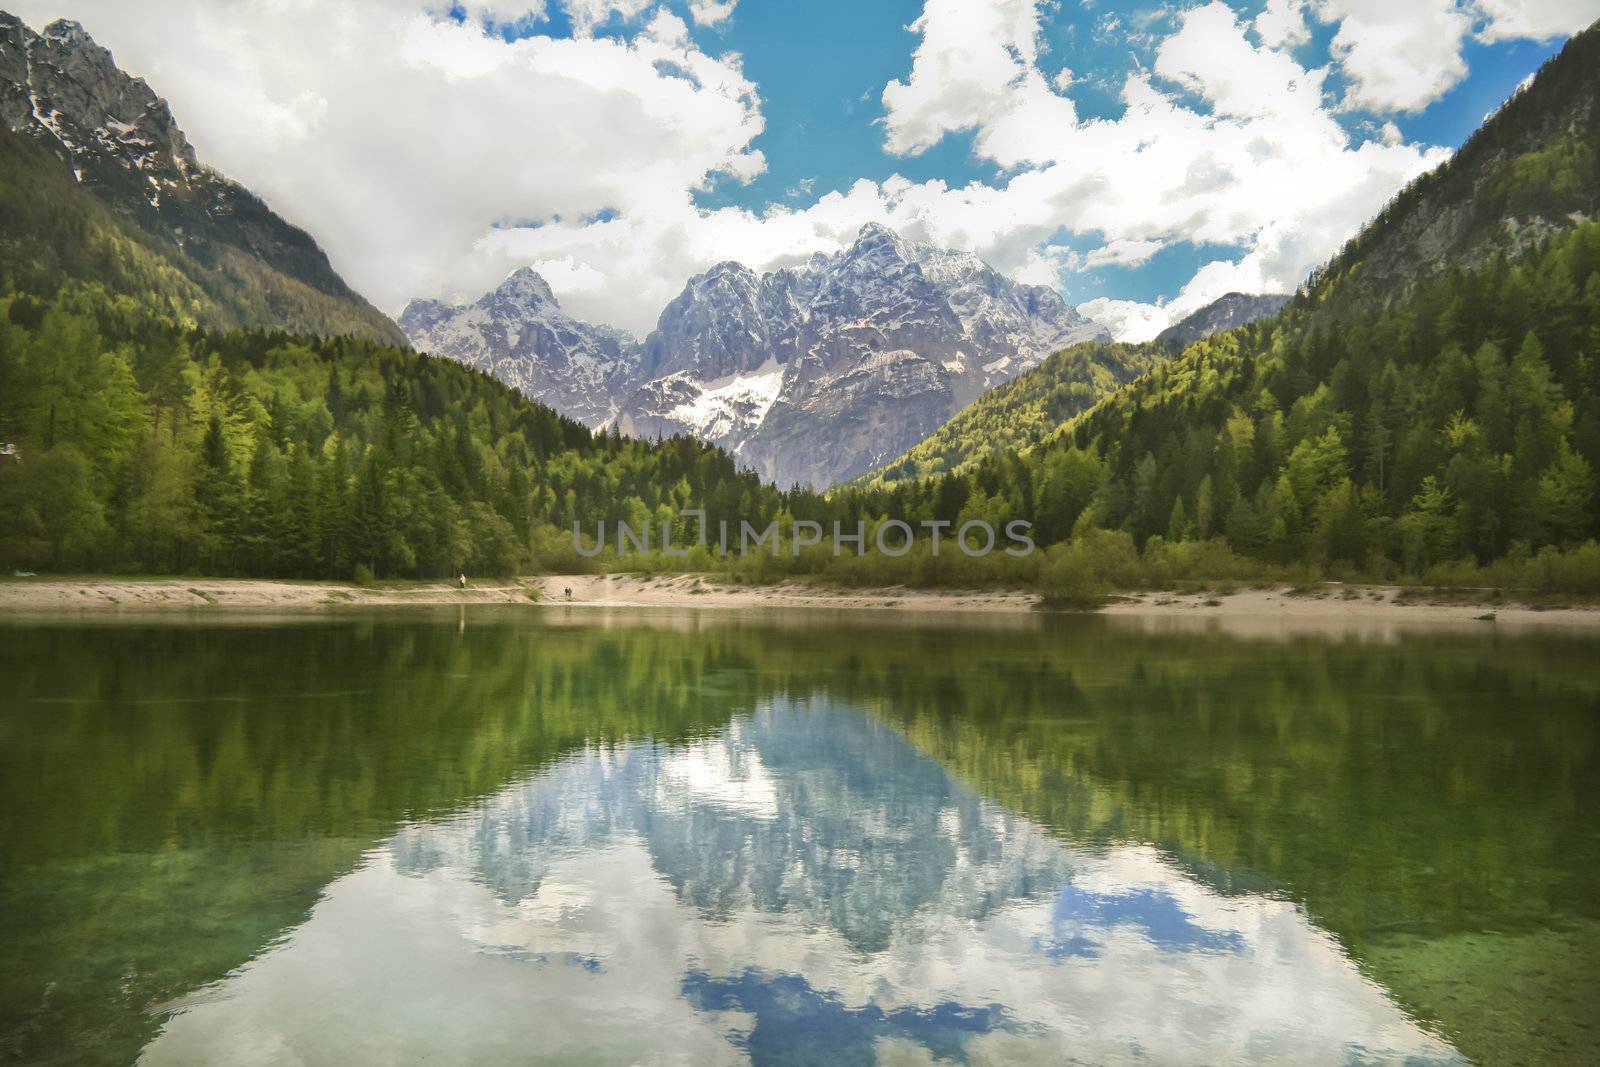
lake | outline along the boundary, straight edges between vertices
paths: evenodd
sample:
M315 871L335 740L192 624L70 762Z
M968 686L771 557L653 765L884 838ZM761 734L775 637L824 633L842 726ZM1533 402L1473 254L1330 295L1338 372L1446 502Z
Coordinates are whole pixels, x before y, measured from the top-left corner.
M14 618L0 628L0 1058L32 1063L1060 1063L1592 1063L1600 1032L1600 644L1591 635L1475 629L1235 635L1209 627L1078 616L914 622L862 614L790 618L711 612L605 613L530 607L324 615Z

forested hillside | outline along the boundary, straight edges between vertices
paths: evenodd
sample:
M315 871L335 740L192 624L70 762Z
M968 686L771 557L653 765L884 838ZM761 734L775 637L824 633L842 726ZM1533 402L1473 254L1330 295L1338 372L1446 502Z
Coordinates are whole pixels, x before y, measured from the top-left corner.
M780 497L713 447L685 439L651 444L592 433L481 374L454 363L362 340L298 337L278 332L201 333L97 284L69 283L49 300L11 293L0 302L0 566L316 577L503 573L571 557L571 522L656 521L685 506L703 506L719 517L773 515Z
M1154 344L1136 345L1087 342L1070 347L1048 358L1038 367L980 396L941 428L892 463L859 480L865 485L879 487L911 479L964 470L986 454L1028 449L1071 418L1171 354L1165 346Z
M1328 323L1313 301L1302 301L1278 319L1203 342L1144 376L1027 452L997 448L958 474L824 494L779 492L736 468L731 455L685 438L652 444L592 433L457 363L363 341L256 332L204 333L96 284L69 283L49 301L15 293L0 298L0 487L0 566L300 576L431 575L588 566L572 551L570 523L660 522L684 507L706 507L714 523L799 518L854 523L1030 519L1049 557L929 558L925 543L904 560L837 558L827 548L740 564L754 578L804 571L857 580L1050 582L1055 560L1089 546L1136 581L1135 554L1190 546L1232 574L1258 563L1387 576L1574 545L1596 536L1595 469L1600 460L1600 223L1575 228L1528 261L1454 273L1365 324ZM1018 413L1046 411L1051 397L1027 397L1020 381ZM996 436L1036 425L1017 413L990 428ZM673 566L708 566L702 555Z
M1301 302L1273 323L1202 342L1077 420L1032 460L1046 469L1072 455L1102 468L1101 488L1079 518L1144 539L1158 535L1172 541L1224 537L1235 552L1271 561L1391 561L1414 573L1463 557L1483 562L1547 545L1571 545L1596 536L1595 475L1600 446L1600 224L1585 224L1520 264L1498 258L1477 272L1458 271L1421 289L1411 300L1361 322L1330 321L1312 301Z

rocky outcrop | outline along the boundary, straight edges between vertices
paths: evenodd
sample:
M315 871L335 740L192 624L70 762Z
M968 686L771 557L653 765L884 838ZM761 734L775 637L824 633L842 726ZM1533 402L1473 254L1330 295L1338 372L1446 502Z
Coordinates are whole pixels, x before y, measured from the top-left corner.
M1277 315L1293 297L1287 294L1249 295L1235 292L1227 294L1184 318L1158 335L1157 342L1181 348L1198 341Z

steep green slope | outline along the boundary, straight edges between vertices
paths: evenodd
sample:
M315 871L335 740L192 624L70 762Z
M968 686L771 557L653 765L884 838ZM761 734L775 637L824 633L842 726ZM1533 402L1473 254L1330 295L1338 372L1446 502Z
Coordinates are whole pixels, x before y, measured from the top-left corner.
M287 328L325 336L350 335L402 346L406 342L396 326L339 282L342 292L327 292L280 270L250 252L224 241L180 244L160 228L149 229L109 205L76 180L66 164L33 139L0 128L0 287L0 291L14 290L48 298L69 280L86 280L176 314L185 321L211 328Z
M0 285L6 290L49 296L70 278L96 278L112 292L133 297L188 321L220 322L228 316L169 256L177 249L166 248L153 236L116 218L110 209L84 190L54 156L30 139L0 129L0 219Z
M1498 255L1515 258L1528 253L1577 222L1600 215L1600 28L1599 24L1574 37L1531 81L1485 122L1452 159L1411 183L1326 267L1314 273L1307 286L1319 302L1354 315L1402 301L1453 269L1481 267Z
M1414 573L1465 557L1485 561L1547 545L1572 544L1596 536L1595 472L1600 452L1600 224L1586 224L1556 239L1539 254L1516 265L1500 257L1476 272L1455 272L1416 291L1411 299L1358 322L1342 321L1303 301L1271 325L1199 343L1089 412L1038 451L1037 463L1063 451L1083 450L1104 464L1103 480L1091 508L1092 522L1131 533L1138 542L1159 533L1169 540L1225 537L1235 552L1267 560L1398 564Z

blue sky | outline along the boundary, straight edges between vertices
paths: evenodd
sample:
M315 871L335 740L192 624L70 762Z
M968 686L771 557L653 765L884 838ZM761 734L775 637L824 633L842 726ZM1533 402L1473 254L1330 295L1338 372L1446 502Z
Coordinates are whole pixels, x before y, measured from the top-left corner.
M417 296L473 298L518 266L534 266L572 313L644 334L690 275L728 258L765 270L845 247L865 222L889 224L911 239L973 251L1018 280L1054 286L1125 339L1139 339L1226 291L1287 291L1330 255L1410 179L1441 161L1570 35L1600 17L1600 0L877 0L298 0L292 6L253 0L221 8L202 0L131 6L122 0L12 0L32 25L69 14L167 98L202 158L259 192L278 210L315 234L346 279L390 312Z

